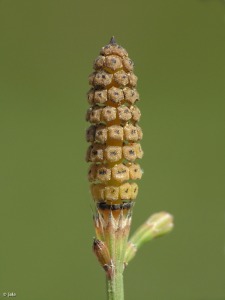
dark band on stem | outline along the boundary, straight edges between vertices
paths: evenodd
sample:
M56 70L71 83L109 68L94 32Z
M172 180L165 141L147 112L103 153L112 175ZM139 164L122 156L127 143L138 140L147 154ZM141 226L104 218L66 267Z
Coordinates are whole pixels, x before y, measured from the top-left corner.
M132 208L134 204L133 202L129 202L120 204L108 204L105 202L100 202L96 204L99 209L106 210L113 210L111 211L119 210L128 209Z

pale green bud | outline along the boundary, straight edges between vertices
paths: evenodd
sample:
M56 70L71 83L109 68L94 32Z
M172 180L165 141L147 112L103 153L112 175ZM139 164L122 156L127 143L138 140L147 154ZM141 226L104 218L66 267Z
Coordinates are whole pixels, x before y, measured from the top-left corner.
M125 257L125 264L127 264L135 255L137 251L143 243L144 243L155 238L163 235L169 232L173 229L174 224L173 223L173 216L170 214L166 212L161 212L151 215L144 224L140 226L128 242Z

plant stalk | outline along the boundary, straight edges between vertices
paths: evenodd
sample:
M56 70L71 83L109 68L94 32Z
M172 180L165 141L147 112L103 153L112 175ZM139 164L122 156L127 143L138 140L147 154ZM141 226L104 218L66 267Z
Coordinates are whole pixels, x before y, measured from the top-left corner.
M107 299L110 300L124 300L124 296L123 277L123 271L117 270L115 270L115 272L112 278L110 278L106 277L107 285Z
M111 233L109 236L109 240L108 244L109 248L109 251L111 255L111 261L110 272L108 272L106 277L107 283L107 300L124 300L123 274L124 268L124 261L125 253L127 246L128 234L129 236L130 223L129 219L122 211L117 217L117 225L113 227L108 226L112 228ZM109 224L113 224L113 214ZM126 223L126 226L123 225Z

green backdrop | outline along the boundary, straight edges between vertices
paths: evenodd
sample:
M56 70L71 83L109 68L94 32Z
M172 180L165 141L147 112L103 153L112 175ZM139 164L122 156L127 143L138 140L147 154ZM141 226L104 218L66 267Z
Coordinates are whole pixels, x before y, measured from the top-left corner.
M141 164L144 170L144 176L140 183L140 193L134 210L133 229L154 212L166 210L175 215L175 230L169 235L144 246L125 271L125 291L127 300L145 299L156 300L225 300L225 0L167 0L111 1L33 0L0 0L0 236L0 300L5 292L15 292L17 300L68 300L105 299L105 289L104 274L92 253L91 246L94 233L92 221L91 201L86 174L88 167L84 160L87 144L84 137L86 125L84 116L87 108L86 93L89 89L87 77L92 71L92 62L102 48L114 34L118 42L127 49L136 66L135 72L139 78L138 87L141 97L139 105L142 112L141 126L144 132L143 147L145 154Z

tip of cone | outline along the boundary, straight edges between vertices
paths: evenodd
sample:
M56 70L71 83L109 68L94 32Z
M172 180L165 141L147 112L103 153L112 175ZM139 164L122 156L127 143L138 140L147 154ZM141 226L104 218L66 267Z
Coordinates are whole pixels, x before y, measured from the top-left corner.
M117 43L114 36L112 36L109 43L113 45L117 44Z

